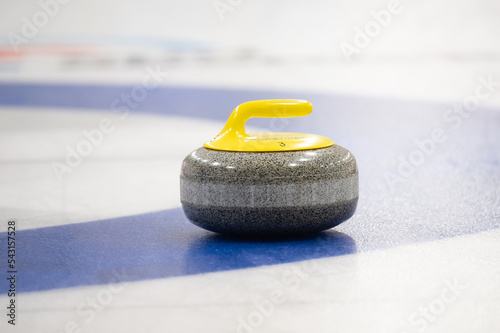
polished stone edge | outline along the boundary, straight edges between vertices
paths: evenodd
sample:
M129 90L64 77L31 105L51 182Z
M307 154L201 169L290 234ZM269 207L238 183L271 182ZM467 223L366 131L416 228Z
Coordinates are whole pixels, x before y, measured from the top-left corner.
M344 178L351 174L357 173L357 167L355 159L350 151L338 145L319 149L281 152L232 152L218 151L202 147L190 153L184 160L182 164L181 175L189 179L202 182L239 183L251 183L256 182L273 184L294 182L294 179L307 180L320 180L334 178Z
M326 205L287 207L223 207L182 204L185 214L192 223L207 230L220 233L238 235L258 235L263 236L309 234L329 229L338 225L352 216L356 209L358 198Z
M304 182L298 182L290 184L255 184L251 185L245 184L226 184L192 181L181 176L181 202L186 204L225 207L286 207L316 205L328 205L336 202L352 200L358 196L358 174L354 174L350 176L342 179L333 178L325 180Z

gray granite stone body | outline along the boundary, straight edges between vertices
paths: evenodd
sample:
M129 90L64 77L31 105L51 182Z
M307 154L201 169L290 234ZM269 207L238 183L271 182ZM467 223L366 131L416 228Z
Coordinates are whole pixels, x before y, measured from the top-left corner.
M203 228L222 233L237 234L280 235L315 232L331 228L352 216L355 210L358 198L358 172L354 156L346 149L338 145L325 148L298 151L276 152L233 152L213 150L202 147L192 152L183 162L181 174L181 201L187 217L195 224Z

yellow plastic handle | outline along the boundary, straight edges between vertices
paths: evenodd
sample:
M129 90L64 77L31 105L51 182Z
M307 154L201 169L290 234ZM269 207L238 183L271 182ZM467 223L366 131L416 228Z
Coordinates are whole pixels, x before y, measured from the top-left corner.
M312 111L312 104L306 100L286 99L273 99L269 100L260 100L247 102L243 103L236 107L230 116L221 132L214 138L204 144L205 147L218 150L237 151L277 151L310 149L330 146L334 143L329 139L317 135L294 133L263 133L247 134L245 130L245 124L247 120L253 117L270 118L297 117L309 115Z
M243 135L244 136L248 136L245 131L245 124L247 120L253 117L270 118L296 117L309 115L312 111L312 104L309 102L304 100L282 99L273 99L271 100L261 100L245 102L236 107L229 118L225 126L221 132L231 137Z

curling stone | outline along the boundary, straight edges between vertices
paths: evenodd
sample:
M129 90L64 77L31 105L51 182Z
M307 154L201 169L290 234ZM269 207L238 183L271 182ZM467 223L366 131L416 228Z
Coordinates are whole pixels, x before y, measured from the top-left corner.
M261 100L243 103L232 112L225 126L218 135L190 154L183 161L180 179L182 207L189 220L199 227L222 234L273 236L314 233L331 228L350 218L355 212L358 199L358 172L355 158L349 151L323 136L298 133L245 133L245 122L252 117L264 117L268 118L305 116L312 112L312 104L303 100Z

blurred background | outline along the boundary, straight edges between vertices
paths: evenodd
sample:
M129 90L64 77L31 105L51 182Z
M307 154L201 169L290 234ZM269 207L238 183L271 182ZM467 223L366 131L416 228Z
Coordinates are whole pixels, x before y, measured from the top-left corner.
M134 83L142 78L144 68L149 64L162 67L170 74L166 85L194 85L216 87L249 88L325 92L338 92L357 95L370 95L454 102L467 96L477 83L477 76L500 73L500 2L493 0L450 1L411 0L339 1L315 0L307 1L285 0L263 1L259 0L123 1L114 0L102 1L61 0L15 1L2 0L0 15L0 81L32 80L61 82L74 81L108 83ZM496 96L484 102L497 105L500 97Z

